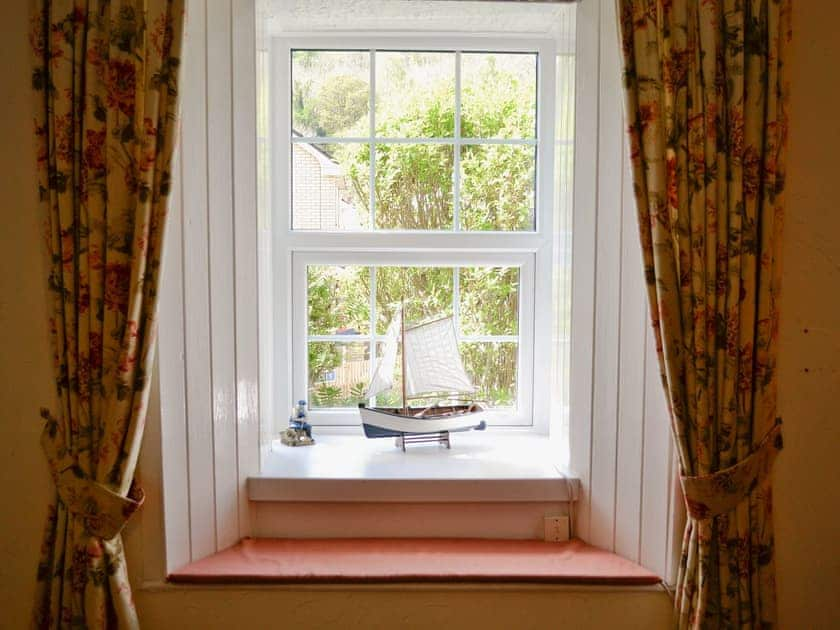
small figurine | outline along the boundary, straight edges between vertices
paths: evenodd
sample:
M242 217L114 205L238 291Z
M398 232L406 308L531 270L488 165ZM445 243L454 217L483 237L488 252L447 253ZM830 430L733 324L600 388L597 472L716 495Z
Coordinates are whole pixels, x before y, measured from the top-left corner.
M290 446L300 446L311 445L315 443L311 431L311 426L307 421L306 404L306 400L299 400L296 406L292 409L292 413L289 419L289 426L281 435L281 443Z

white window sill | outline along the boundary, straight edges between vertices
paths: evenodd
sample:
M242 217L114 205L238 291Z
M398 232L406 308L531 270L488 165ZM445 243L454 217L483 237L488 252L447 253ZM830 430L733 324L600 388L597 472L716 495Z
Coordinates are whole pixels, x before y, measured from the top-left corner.
M405 453L396 447L393 439L367 439L358 435L333 435L321 433L315 428L316 445L306 447L288 447L275 440L259 475L248 478L248 494L251 501L405 502L564 502L577 500L580 480L568 477L556 464L550 440L545 436L491 431L453 434L451 451L440 445L410 445Z

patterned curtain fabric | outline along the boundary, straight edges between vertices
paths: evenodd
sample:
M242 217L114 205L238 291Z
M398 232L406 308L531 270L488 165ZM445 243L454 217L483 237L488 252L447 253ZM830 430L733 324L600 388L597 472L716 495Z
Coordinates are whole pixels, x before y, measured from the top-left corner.
M662 374L668 397L689 516L683 546L675 601L679 628L747 628L773 626L776 620L770 468L782 441L776 414L776 363L788 95L785 64L790 40L790 0L618 0L623 53L631 156L649 300Z
M142 491L132 482L144 425L155 331L155 312L167 199L170 188L184 0L41 0L34 2L30 38L34 55L35 131L38 142L39 199L43 211L53 304L49 318L59 407L41 412L47 422L41 440L57 489L49 511L39 566L33 625L40 628L137 626L119 530L143 501Z

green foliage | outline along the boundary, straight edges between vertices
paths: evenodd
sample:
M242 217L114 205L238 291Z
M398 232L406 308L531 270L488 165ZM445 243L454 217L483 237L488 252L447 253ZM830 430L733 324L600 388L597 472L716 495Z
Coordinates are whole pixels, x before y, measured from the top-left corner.
M477 231L507 231L526 230L534 228L535 151L533 146L487 145L467 145L462 148L461 161L462 183L461 205L462 229Z
M349 362L363 362L366 366L368 360L366 343L358 343L312 342L308 344L309 378L309 398L311 407L332 407L353 406L365 400L363 396L367 385L367 374L365 380L353 383L346 392L341 388L337 382L324 380L328 372L336 371Z
M453 191L451 175L454 163L453 147L446 145L418 144L409 145L396 144L392 145L378 145L376 149L375 188L375 213L376 227L382 229L401 229L416 230L451 229L453 225ZM367 153L365 148L350 157L364 162L368 160L359 153Z
M325 373L336 368L341 363L341 355L339 349L335 344L319 342L308 343L308 358L310 386L322 378Z
M466 372L470 374L478 390L475 398L486 402L493 406L509 406L515 404L517 353L517 343L477 343L461 343L461 352Z
M369 289L370 279L366 268L329 266L308 266L308 302L310 335L334 334L342 330L354 330L360 333L367 333L369 326Z
M377 267L376 274L377 295L376 295L378 319L377 324L377 331L380 335L385 333L399 306L404 300L406 321L412 323L452 313L453 285L452 272L450 268L434 267Z
M303 128L298 131L320 136L335 135L350 128L367 113L369 102L368 83L352 75L336 75L328 82L323 84L311 98L305 100L303 95L311 89L308 83L296 84L293 94L293 106L296 112L295 123Z
M351 387L351 391L350 396L344 396L341 388L332 385L322 384L310 387L310 395L311 405L316 408L333 408L340 407L355 406L360 402L364 401L363 395L366 387L366 383L357 383Z
M453 229L452 173L454 166L453 146L449 145L398 144L376 146L375 180L376 227L382 229ZM515 146L486 144L464 145L461 155L461 228L469 230L520 230L533 228L535 148L528 145ZM463 91L461 122L462 137L500 137L526 138L534 136L534 112L533 87L512 74L495 69L481 73L480 79ZM377 120L378 136L401 138L454 137L455 113L454 92L445 79L438 88L402 100L403 108L398 111L385 110L386 118ZM356 206L369 213L368 181L370 153L367 145L360 145L344 155L343 163L356 193ZM509 89L498 89L501 84Z
M518 268L478 267L466 267L460 269L460 316L462 332L467 335L479 334L486 335L514 335L518 333L518 314L519 272Z

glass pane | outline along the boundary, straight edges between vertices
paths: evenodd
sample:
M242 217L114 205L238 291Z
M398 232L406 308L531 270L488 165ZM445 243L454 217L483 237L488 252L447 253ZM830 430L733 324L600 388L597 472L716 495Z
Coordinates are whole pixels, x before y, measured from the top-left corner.
M519 269L515 267L468 267L459 269L460 305L460 327L463 335L518 335L519 281Z
M481 145L466 145L461 148L461 179L460 222L462 229L473 231L510 231L533 230L535 225L535 147L528 145L515 145L485 144Z
M454 136L455 88L455 54L450 52L376 52L376 102L375 119L377 136L393 138L442 137L448 138Z
M361 266L342 266L312 265L307 267L308 335L359 334L369 334L370 322L370 278L369 267Z
M385 334L389 324L395 315L402 300L405 302L406 322L413 323L452 314L453 294L453 277L452 268L442 267L376 267L376 288L377 334Z
M465 368L478 389L475 400L480 400L492 407L514 407L516 403L516 388L517 358L518 344L511 342L465 342L460 344Z
M394 373L394 383L391 388L378 394L374 400L374 405L382 407L398 407L402 405L402 395L401 391L402 387L402 347L398 346L396 363ZM376 351L377 359L381 357L384 351L385 344L378 342Z
M530 53L462 53L462 71L461 138L536 138L537 55Z
M369 145L360 143L338 144L316 144L293 142L292 147L292 186L293 230L355 231L368 229L370 224L369 175Z
M322 136L345 137L359 137L369 135L370 71L369 67L370 55L365 51L336 51L292 50L291 102L293 133L307 137Z
M309 342L308 347L308 374L309 404L311 408L357 407L358 403L365 401L362 397L370 378L369 344L364 342L345 343L333 342Z
M376 148L375 201L375 220L377 229L432 230L451 229L453 224L453 185L452 181L454 149L452 145L428 144L378 144Z
M396 363L396 367L394 373L394 383L391 388L377 395L374 400L374 405L381 407L401 407L403 403L402 394L402 350L398 347ZM412 398L410 401L410 406L415 408L424 406L434 404L440 400L440 398ZM381 356L384 350L384 344L380 343L377 346L377 359Z

